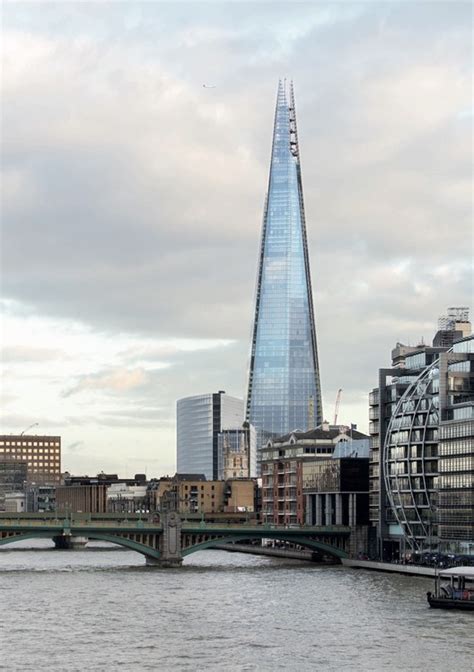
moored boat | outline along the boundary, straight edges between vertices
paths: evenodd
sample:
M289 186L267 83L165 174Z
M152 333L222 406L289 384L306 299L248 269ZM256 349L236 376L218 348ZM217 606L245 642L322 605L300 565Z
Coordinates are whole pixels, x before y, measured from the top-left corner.
M435 593L427 592L427 597L430 607L434 608L451 609L474 610L474 566L464 566L441 570L437 575L435 581Z

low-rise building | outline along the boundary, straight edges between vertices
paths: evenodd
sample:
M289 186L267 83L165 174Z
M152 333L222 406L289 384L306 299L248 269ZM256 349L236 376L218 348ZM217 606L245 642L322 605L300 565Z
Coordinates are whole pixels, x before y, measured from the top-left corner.
M225 513L255 512L256 490L256 481L253 479L231 479L225 480L224 497L224 505L223 509Z
M26 497L25 493L20 491L21 492L10 492L5 495L5 511L15 513L23 513L27 511L26 504Z
M153 505L155 510L160 510L165 498L168 504L173 498L173 506L180 514L206 514L255 512L256 479L232 479L216 481L206 481L204 474L177 474L172 477L165 477L157 481L153 489Z
M59 512L106 513L108 510L108 491L111 486L125 485L134 486L141 486L146 494L147 483L145 474L138 474L132 479L121 479L115 474L106 474L102 472L95 477L83 476L72 476L66 473L64 477L64 485L56 488L56 506Z
M369 463L369 440L361 440L353 442L357 444L357 450L348 450L340 443L332 455L321 459L308 461L303 464L303 493L305 498L306 524L311 525L344 525L349 526L368 525Z
M306 505L303 487L304 470L309 473L311 463L317 470L317 464L322 460L331 458L336 448L341 444L348 447L349 451L356 452L361 449L361 440L367 452L369 437L357 431L355 427L331 426L327 423L323 423L318 427L306 432L296 431L268 442L262 450L262 514L263 522L284 525L304 524L306 517Z
M141 484L130 484L122 481L118 481L109 485L107 489L107 511L114 513L124 513L149 512L148 491L147 483Z

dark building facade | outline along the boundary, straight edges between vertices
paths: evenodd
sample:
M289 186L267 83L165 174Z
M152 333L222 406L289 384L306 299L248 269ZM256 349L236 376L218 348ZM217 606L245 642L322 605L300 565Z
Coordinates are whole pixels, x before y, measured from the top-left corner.
M246 412L246 418L257 430L257 455L267 440L281 436L294 430L307 431L323 422L318 357L302 187L300 158L292 83L287 91L286 82L280 81L277 99L269 181L265 207L257 283L256 300L252 341Z
M26 462L13 459L0 459L0 511L5 510L5 494L24 491L25 486L27 479L27 474L28 466Z
M340 457L337 452L331 457L305 464L303 480L303 491L305 498L306 518L305 523L311 525L325 525L368 526L369 518L368 512L369 484L369 459L368 442L366 442L361 456L345 457Z

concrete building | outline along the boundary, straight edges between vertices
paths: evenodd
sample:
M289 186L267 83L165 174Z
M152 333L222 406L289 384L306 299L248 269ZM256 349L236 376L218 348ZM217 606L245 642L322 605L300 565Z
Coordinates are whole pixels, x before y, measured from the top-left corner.
M223 508L223 513L237 513L248 512L255 513L256 489L257 485L255 479L235 478L230 478L225 481Z
M107 490L108 486L97 482L96 484L88 484L82 485L78 483L67 486L60 486L56 488L56 506L58 513L65 514L76 512L85 513L107 513Z
M177 401L177 468L179 473L187 473L204 474L207 479L218 479L218 434L224 430L241 428L244 420L244 404L243 400L227 395L223 390L218 392L184 398Z
M306 520L306 503L303 485L305 473L307 482L312 472L317 473L319 462L331 458L336 448L341 444L347 447L350 453L356 454L363 448L368 451L368 436L347 427L331 426L326 422L309 432L293 432L269 442L262 450L262 522L284 525L304 524Z
M463 549L469 549L472 542L473 497L472 478L472 411L474 396L472 337L466 337L470 327L464 308L461 314L463 321L450 322L454 336L450 336L445 321L433 340L438 346L421 345L413 348L398 345L393 354L393 368L379 371L379 387L370 394L370 431L373 439L370 468L370 482L371 555L391 560L403 556L406 551ZM456 343L455 336L462 337Z
M111 487L116 488L115 493L118 494L118 490L128 485L132 488L141 487L141 492L146 494L147 488L146 475L138 474L132 479L121 479L115 474L106 474L102 472L95 477L83 476L72 476L66 473L64 477L64 485L56 488L56 506L58 511L62 512L105 513L109 511L109 503L108 494ZM124 508L135 506L132 497ZM112 508L116 504L110 504Z
M163 507L163 501L169 502L173 500L172 507L182 514L210 514L255 512L255 495L256 483L255 479L230 479L226 481L207 481L203 474L178 474L174 476L161 478L154 489L154 501L153 508L160 511Z
M20 435L0 435L0 462L9 460L27 463L27 481L30 483L55 485L60 483L61 479L61 436Z

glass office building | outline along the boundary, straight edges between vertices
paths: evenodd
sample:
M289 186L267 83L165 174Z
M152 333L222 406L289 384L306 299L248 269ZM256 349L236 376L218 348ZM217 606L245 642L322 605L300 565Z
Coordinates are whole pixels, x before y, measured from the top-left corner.
M179 474L204 474L208 480L216 480L218 476L218 435L225 429L242 428L244 409L244 400L227 395L223 390L219 392L188 397L177 401L177 469Z
M293 86L280 81L278 89L268 190L265 206L257 283L255 315L252 340L246 418L257 429L257 450L269 439L297 429L303 431L319 425L323 420L322 411L317 348L304 210L299 149L295 113Z
M386 435L383 456L383 466L388 500L405 542L413 550L421 551L425 548L471 552L474 548L474 336L469 336L456 343L448 351L443 353L410 384L393 412ZM410 368L410 359L423 358L425 353L417 353L407 358L407 368Z

